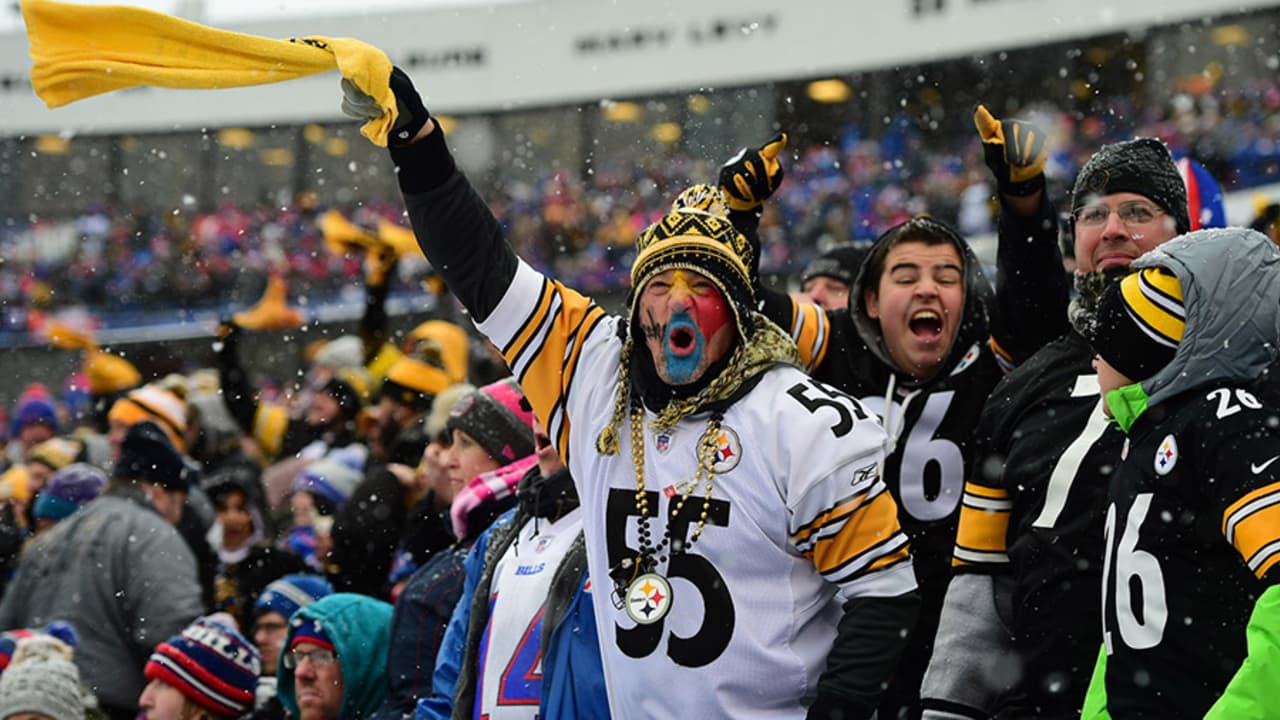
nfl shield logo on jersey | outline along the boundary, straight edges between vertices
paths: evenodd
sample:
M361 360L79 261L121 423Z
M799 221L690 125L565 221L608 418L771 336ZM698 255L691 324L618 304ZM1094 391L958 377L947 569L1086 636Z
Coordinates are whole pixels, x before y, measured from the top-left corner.
M670 433L665 432L657 434L656 438L656 447L659 452L666 453L670 448L672 437Z
M1168 474L1176 464L1178 452L1175 438L1171 434L1166 436L1157 450L1154 461L1154 469L1157 474L1163 476Z

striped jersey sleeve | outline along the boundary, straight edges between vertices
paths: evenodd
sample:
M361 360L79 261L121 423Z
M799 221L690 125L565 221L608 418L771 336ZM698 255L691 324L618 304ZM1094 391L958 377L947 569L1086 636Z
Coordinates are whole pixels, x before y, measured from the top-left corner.
M970 481L965 484L952 563L953 567L979 572L1000 569L1009 564L1007 549L1007 538L1012 502L1007 490L978 484Z
M796 502L792 503L791 540L797 550L811 561L824 578L840 587L846 598L861 596L895 596L914 589L907 537L898 524L896 504L880 476L881 462L871 461L859 467L844 466L831 481L817 483Z
M823 362L827 352L830 335L830 321L828 313L818 305L792 301L792 317L789 331L798 348L804 369L811 372Z
M545 277L521 260L512 283L495 309L478 327L497 346L562 456L568 462L570 420L566 410L566 402L579 370L584 348L594 332L608 316L601 308L588 298L558 282Z
M1225 509L1222 516L1222 531L1225 538L1236 550L1252 572L1261 580L1280 563L1280 482L1273 482L1245 494ZM1280 571L1274 574L1280 578Z

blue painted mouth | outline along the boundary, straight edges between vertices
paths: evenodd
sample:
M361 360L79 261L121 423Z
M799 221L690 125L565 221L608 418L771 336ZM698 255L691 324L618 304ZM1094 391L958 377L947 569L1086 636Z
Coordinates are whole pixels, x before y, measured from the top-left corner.
M686 312L678 312L672 316L664 336L663 350L668 381L677 385L686 384L692 381L703 359L705 340L702 334Z

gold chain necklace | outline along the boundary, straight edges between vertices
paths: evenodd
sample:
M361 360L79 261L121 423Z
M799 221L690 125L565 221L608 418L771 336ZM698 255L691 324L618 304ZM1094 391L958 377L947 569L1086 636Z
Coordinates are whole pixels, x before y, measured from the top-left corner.
M697 445L698 463L696 473L671 509L662 541L655 546L651 545L652 534L649 525L649 505L644 474L644 410L636 403L630 414L632 457L636 480L636 508L639 519L639 551L635 558L625 558L610 574L615 582L615 591L630 617L639 624L650 624L661 620L671 607L671 586L665 577L656 571L657 566L668 558L663 552L670 546L671 553L686 551L698 541L708 518L714 482L714 458L717 448L715 440L721 426L721 415L713 412ZM672 520L677 519L694 489L705 479L706 484L702 510L687 545L682 540L672 538Z

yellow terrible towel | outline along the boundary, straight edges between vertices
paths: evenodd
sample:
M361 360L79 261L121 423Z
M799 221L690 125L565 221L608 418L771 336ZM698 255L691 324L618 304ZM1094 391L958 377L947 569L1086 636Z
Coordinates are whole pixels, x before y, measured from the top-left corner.
M36 93L51 109L107 92L144 85L192 89L228 88L280 82L335 69L380 103L384 115L363 125L362 133L377 145L384 146L396 117L396 102L388 83L393 66L384 51L352 38L309 37L280 40L216 29L154 11L124 6L85 6L42 0L23 0L22 5L33 61L32 80Z

